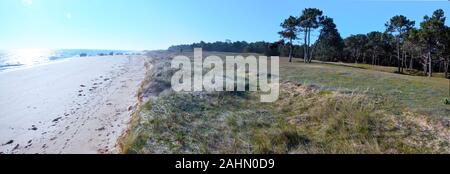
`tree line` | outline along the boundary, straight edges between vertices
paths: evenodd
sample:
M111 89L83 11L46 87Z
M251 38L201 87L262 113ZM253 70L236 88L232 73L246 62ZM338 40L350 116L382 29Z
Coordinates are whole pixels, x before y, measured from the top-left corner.
M450 27L445 25L446 18L442 9L435 10L431 16L425 15L420 23L419 27L415 28L415 22L402 15L396 15L386 22L385 27L385 31L373 31L366 34L357 34L351 35L346 38L342 38L333 19L325 15L320 9L314 8L305 8L298 17L290 16L279 25L282 29L279 33L281 40L276 42L266 42L262 41L249 43L244 41L238 41L232 42L228 40L224 42L220 41L211 43L202 42L190 44L171 46L168 50L175 51L191 51L195 47L200 47L207 51L212 51L246 53L250 52L264 54L271 56L288 56L291 63L293 57L302 58L305 63L311 63L313 59L321 61L327 61L353 63L361 63L384 66L393 66L397 67L397 73L403 73L406 71L422 71L424 75L431 77L434 72L444 72L446 78L448 74L450 58ZM314 33L317 36L313 44L311 37Z

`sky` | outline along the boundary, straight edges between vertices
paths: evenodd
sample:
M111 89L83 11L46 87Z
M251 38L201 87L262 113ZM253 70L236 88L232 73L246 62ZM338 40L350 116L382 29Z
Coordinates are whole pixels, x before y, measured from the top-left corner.
M143 50L166 49L171 45L192 43L202 41L208 42L229 40L261 41L275 41L280 39L277 32L281 30L280 23L289 16L299 16L304 8L314 7L323 10L325 15L333 18L343 38L352 34L367 33L371 31L385 31L384 25L393 15L402 14L415 21L417 27L422 20L424 15L431 15L434 10L441 8L446 12L446 16L450 17L450 1L446 0L279 0L275 1L263 0L0 0L0 49L27 49L31 48L54 49L100 49ZM450 18L445 23L449 26Z

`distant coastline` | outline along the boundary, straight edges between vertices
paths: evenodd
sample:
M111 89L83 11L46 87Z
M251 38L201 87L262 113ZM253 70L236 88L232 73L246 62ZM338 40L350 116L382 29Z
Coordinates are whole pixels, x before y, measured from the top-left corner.
M141 51L123 50L115 50L93 49L38 49L19 49L17 50L0 50L0 72L8 70L12 70L17 69L23 67L28 67L52 62L56 61L70 58L85 57L99 56L116 55L137 55L141 54Z

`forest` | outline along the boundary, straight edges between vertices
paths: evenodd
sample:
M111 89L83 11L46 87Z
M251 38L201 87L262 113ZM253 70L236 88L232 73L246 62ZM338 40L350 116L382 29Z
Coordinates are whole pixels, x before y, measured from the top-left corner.
M311 63L313 60L331 62L360 63L365 64L397 67L396 73L400 73L417 74L425 76L432 77L434 72L444 73L444 77L449 78L450 42L450 27L445 25L446 18L443 9L434 10L433 14L425 15L422 21L417 21L418 27L416 27L416 22L402 15L396 15L385 22L385 31L371 31L364 34L353 34L345 38L341 37L338 28L332 17L326 16L322 10L315 8L305 8L299 16L290 16L280 24L281 31L277 33L281 39L275 42L269 42L261 41L257 42L235 41L228 40L224 41L219 41L211 43L202 41L198 43L171 46L168 50L181 52L186 51L192 51L193 48L200 47L207 51L231 52L240 53L258 53L270 56L278 56L289 57L290 63L293 58L300 58L306 63ZM312 38L311 35L318 37Z

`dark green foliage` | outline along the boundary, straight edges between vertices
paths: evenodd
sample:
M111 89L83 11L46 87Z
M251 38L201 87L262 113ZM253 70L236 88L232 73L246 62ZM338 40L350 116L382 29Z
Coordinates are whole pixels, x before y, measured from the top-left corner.
M397 52L397 58L398 72L403 72L403 64L404 58L401 57L400 48L401 50L400 46L403 42L405 37L405 33L412 29L415 23L416 22L408 20L405 16L401 15L397 15L393 17L392 17L389 22L385 24L386 28L386 32L393 33L395 33L396 38Z
M244 41L228 42L222 42L220 41L211 43L207 43L203 42L184 45L178 45L172 46L168 48L169 51L178 52L182 50L185 52L192 52L194 48L201 48L205 51L227 52L240 53L254 53L261 54L269 56L289 56L289 46L282 41L275 42L273 43L262 41L250 43ZM293 56L296 57L302 52L301 47L297 45L293 45Z
M289 62L292 62L293 46L293 40L296 40L297 38L297 33L298 29L297 27L299 22L298 19L292 16L291 16L287 19L280 25L283 29L284 30L279 32L279 33L282 38L287 40L289 41L288 45L289 49Z
M365 58L366 44L368 43L368 39L366 35L362 34L358 34L356 35L352 35L345 39L346 50L350 53L350 56L352 60L356 63L360 62L360 60ZM361 62L365 62L364 60Z
M300 15L299 20L299 25L302 29L304 32L304 55L303 57L305 62L310 63L311 63L312 57L313 55L311 47L311 32L315 29L319 28L320 26L320 22L321 22L323 18L322 14L324 13L322 11L316 8L307 8L302 11L301 17Z
M343 51L344 46L344 42L337 29L335 24L334 23L332 18L326 17L321 21L322 28L320 32L319 38L316 44L316 54L317 60L326 61L335 61L339 59L340 58Z

